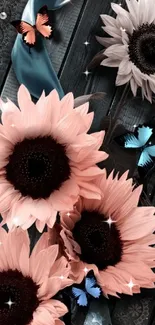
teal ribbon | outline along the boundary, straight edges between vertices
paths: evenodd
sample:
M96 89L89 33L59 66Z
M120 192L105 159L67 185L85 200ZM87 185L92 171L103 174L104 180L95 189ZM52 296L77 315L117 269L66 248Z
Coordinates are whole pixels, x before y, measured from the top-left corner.
M11 56L12 60L12 64L17 78L20 84L24 84L30 92L34 97L39 98L44 89L47 96L51 90L55 88L58 92L61 99L64 95L64 93L50 59L46 49L45 44L44 38L40 35L37 37L37 41L35 46L31 49L31 53L29 53L29 49L27 45L22 41L22 35L18 34L13 48ZM29 0L25 8L22 16L22 20L34 25L36 21L36 17L39 9L46 4L49 10L55 10L62 7L71 0Z

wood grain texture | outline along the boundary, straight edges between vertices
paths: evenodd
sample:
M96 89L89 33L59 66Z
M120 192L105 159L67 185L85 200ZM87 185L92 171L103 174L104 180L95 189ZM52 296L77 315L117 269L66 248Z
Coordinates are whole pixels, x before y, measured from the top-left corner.
M87 66L95 54L102 48L96 40L95 35L101 34L102 36L100 14L104 13L112 15L114 14L111 9L111 0L98 0L97 4L91 0L73 0L67 6L57 11L51 12L51 17L54 27L54 38L46 43L48 52L52 62L60 78L65 93L72 91L75 97L85 94L104 91L106 94L103 100L95 101L91 101L90 111L94 111L95 116L91 131L98 131L103 129L105 115L111 114L113 117L122 93L122 87L115 87L116 69L106 68L101 66L91 71L87 78L83 72L87 70ZM122 108L121 113L119 118L121 122L128 130L133 131L135 126L148 120L154 115L155 108L147 101L142 101L140 94L134 99L130 91L126 102ZM119 162L118 148L113 144L105 149L109 152L110 157L105 166L110 170L115 167L118 170L124 171L130 167L130 160L127 153ZM8 97L15 102L17 101L16 94L19 86L11 66L2 91L2 99ZM25 0L22 0L15 15L18 19L25 2ZM83 44L86 40L90 43L87 47ZM134 172L134 168L130 168L130 173ZM121 150L120 154L122 158L124 153ZM113 1L119 4L119 0Z
M62 66L65 59L66 54L74 36L75 31L78 18L86 3L86 0L73 0L73 1L62 8L58 10L51 13L51 17L54 22L54 37L46 42L48 52L56 72L59 74L61 66Z
M101 21L99 17L100 13L105 13L113 15L110 5L111 0L72 0L72 3L61 9L50 14L54 24L54 39L47 41L47 49L51 60L59 76L65 92L73 91L75 97L85 94L102 91L106 93L104 99L97 101L95 100L91 101L90 111L94 111L95 116L91 131L98 131L105 128L105 115L114 114L122 93L122 88L115 88L116 69L100 67L91 71L87 79L83 73L94 56L101 48L94 36L101 33ZM15 32L10 25L8 32L7 27L9 23L9 19L19 18L27 0L15 0L11 3L10 0L1 0L0 5L0 12L9 10L5 7L2 11L1 3L7 5L11 4L11 10L8 14L8 21L4 22L0 21L0 86L2 86L2 98L8 97L16 102L18 83L12 68L9 66L10 60L10 54L15 37ZM123 297L114 301L109 298L109 304L111 312L112 325L155 325L154 314L155 298L155 294L154 290L148 290L143 296ZM128 130L133 131L133 126L147 121L155 114L155 107L146 101L142 101L140 94L135 99L130 92L126 101L123 107L119 118L121 122ZM136 167L136 162L130 153L120 148L112 141L106 149L110 155L108 160L101 167L106 167L109 172L114 168L118 171L124 172L125 170L130 169L130 176L132 176L137 172ZM33 248L40 235L33 224L29 231L31 242L31 249ZM84 312L80 310L79 312L75 311L72 324L76 324L81 325L85 318ZM154 188L155 181L155 177L153 174L149 183L148 192L152 193ZM86 40L91 44L87 47L83 44ZM116 0L112 2L120 3L120 0ZM75 310L72 306L72 314ZM155 202L152 196L152 202Z
M125 103L122 108L121 111L119 118L120 120L123 124L128 130L133 131L135 125L143 124L144 122L148 121L152 118L151 117L155 115L155 104L152 104L146 100L142 99L141 93L139 90L137 97L134 98L132 93L130 91L125 102ZM113 115L115 113L116 107L120 99L122 92L123 87L118 87L116 93L116 94L112 102L110 109L109 114Z
M0 3L0 12L6 12L7 16L8 17L4 20L0 19L0 91L2 90L3 84L6 76L8 72L8 70L10 63L11 58L10 57L11 52L14 41L16 36L16 32L12 25L11 26L10 22L21 17L21 14L25 5L27 1L28 0L12 0L14 1L6 0L1 0Z
M79 20L75 34L74 38L70 47L63 67L60 74L60 80L65 93L72 91L75 97L85 94L96 92L105 92L106 95L102 101L98 102L94 101L91 107L95 113L95 116L92 128L93 131L101 129L101 123L102 119L107 113L111 104L111 102L115 93L115 87L114 83L115 79L115 71L102 67L100 67L94 70L86 77L84 73L87 69L87 67L92 58L101 48L95 37L100 32L101 26L100 14L104 12L105 13L111 13L110 0L106 1L100 0L97 1L97 6L95 1L88 0L86 5ZM86 40L91 44L86 47L84 44Z
M46 44L49 55L53 65L57 73L59 72L61 66L65 56L65 54L73 36L77 20L84 4L85 4L86 0L79 0L77 1L73 0L76 4L69 3L64 7L60 9L50 13L51 21L54 21L54 38L51 40L46 40ZM1 93L3 98L9 97L12 101L16 102L16 96L19 85L12 67L10 67L8 74Z
M14 102L16 105L17 103L17 92L19 85L18 81L17 80L13 69L12 66L11 66L8 74L6 78L6 80L3 88L1 94L1 96L4 101L8 98Z

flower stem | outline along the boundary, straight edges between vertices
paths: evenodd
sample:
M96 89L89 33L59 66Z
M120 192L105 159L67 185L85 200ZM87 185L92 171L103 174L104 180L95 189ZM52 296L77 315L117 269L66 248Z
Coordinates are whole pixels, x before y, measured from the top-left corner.
M123 107L128 95L130 87L129 88L129 83L127 83L126 86L125 86L120 99L116 107L116 108L115 112L113 116L110 115L110 121L109 125L105 138L104 145L106 145L107 146L110 142L113 136L115 129L117 125L117 122L121 112L122 108Z

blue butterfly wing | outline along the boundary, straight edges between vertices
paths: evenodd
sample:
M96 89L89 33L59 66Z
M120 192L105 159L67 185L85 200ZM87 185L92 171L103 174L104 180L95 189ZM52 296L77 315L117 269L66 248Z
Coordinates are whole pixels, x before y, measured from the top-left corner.
M79 298L77 300L77 302L79 306L87 306L88 302L86 294L84 291L78 288L73 287L72 290L72 292L75 297L75 298Z
M145 149L150 156L155 157L155 145L151 146L150 146Z
M146 167L150 162L151 164L152 160L148 152L147 153L147 148L145 149L144 150L141 154L140 158L138 162L138 166L141 167Z
M142 147L142 145L140 141L134 136L136 135L134 135L129 134L125 136L125 148L138 148Z
M93 286L97 283L96 282L94 278L86 278L85 282L85 286L86 290L89 294L95 298L99 298L101 293L101 291L99 287L95 287Z
M140 148L144 146L150 138L153 132L152 128L143 126L138 128L138 138L135 137L137 136L130 134L126 135L125 138L125 148Z
M141 144L141 146L144 146L148 141L153 133L153 129L147 126L141 126L143 127L139 127L138 130L138 137L139 141Z

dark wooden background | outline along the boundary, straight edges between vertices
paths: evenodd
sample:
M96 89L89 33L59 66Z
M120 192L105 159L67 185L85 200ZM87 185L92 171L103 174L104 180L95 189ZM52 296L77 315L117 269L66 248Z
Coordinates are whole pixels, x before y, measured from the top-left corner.
M106 92L104 99L97 101L92 101L90 107L96 114L91 131L98 131L103 129L105 117L114 114L118 102L122 93L122 88L115 88L116 69L99 67L91 71L88 77L85 76L84 72L95 54L102 48L95 39L95 35L102 35L101 26L100 14L104 13L113 15L110 5L110 0L73 0L68 5L52 14L55 28L55 34L53 39L47 42L47 48L52 62L59 77L65 93L72 91L75 97L85 94L96 92ZM15 102L17 101L16 94L19 86L12 68L10 57L11 51L16 35L16 33L9 22L15 19L19 19L27 0L0 0L0 12L5 11L7 14L7 20L0 20L0 91L3 99L8 97ZM155 325L154 314L155 295L154 291L146 291L143 296L129 297L125 297L112 305L111 312L112 325ZM154 115L155 107L146 101L142 101L141 96L134 98L130 92L122 110L120 117L120 121L128 130L133 131L134 126L145 122L151 119ZM130 154L118 151L117 145L112 144L107 149L111 156L107 162L107 169L114 167L122 172L130 168L130 174L133 176L136 172L135 165L131 165ZM32 246L36 239L36 234L33 227L31 231ZM90 43L88 46L83 45L86 40ZM120 0L112 0L116 3L120 3Z

